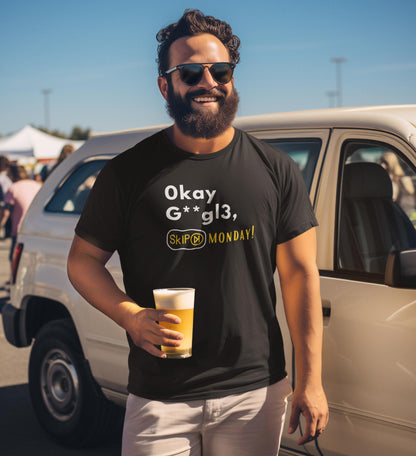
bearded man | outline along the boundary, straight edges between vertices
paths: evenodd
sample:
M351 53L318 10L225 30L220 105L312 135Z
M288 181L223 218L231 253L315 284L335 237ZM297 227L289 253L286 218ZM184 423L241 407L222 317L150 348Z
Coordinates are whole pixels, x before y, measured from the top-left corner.
M303 181L295 164L287 155L233 127L232 123L238 107L238 96L234 86L234 70L239 60L239 41L227 23L193 10L187 10L177 23L172 24L158 33L159 88L175 124L150 137L110 161L100 173L79 221L68 261L69 278L84 298L126 330L130 347L128 396L123 439L122 456L145 455L278 455L290 388L286 374L282 339L275 311L274 270L278 268L288 321L295 349L297 375L289 432L295 432L301 412L307 420L302 443L322 432L328 421L328 409L321 382L322 315L316 259L315 219ZM187 286L195 289L194 326L192 356L185 359L167 359L160 346L181 347L182 333L162 327L161 322L179 323L178 317L155 308L152 289ZM115 250L120 254L126 293L118 288L104 265ZM198 233L199 242L171 241L170 233ZM225 233L247 233L236 238Z

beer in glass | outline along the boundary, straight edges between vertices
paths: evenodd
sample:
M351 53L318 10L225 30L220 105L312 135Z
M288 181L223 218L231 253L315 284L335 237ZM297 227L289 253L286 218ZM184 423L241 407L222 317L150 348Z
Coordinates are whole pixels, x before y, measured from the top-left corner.
M168 329L180 332L184 336L179 347L161 346L161 350L165 353L167 358L186 358L192 356L193 317L194 309L194 301L195 289L191 288L166 288L162 289L157 289L153 290L156 307L156 309L164 310L179 317L182 323L176 324L163 321L159 322L160 325Z

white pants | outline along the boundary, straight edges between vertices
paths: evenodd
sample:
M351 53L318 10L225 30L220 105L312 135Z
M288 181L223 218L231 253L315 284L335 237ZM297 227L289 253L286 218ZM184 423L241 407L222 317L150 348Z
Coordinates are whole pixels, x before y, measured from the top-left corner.
M249 392L216 399L181 402L169 402L153 401L132 395L128 396L122 444L122 456L254 456L274 456L278 454L287 406L287 398L292 393L289 381L285 378L276 384Z

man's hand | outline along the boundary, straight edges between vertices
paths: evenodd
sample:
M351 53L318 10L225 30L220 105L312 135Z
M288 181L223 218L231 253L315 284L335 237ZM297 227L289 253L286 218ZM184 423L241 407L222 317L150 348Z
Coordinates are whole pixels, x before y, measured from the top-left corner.
M317 387L313 386L297 386L295 389L292 400L292 409L289 424L288 432L291 434L295 432L299 424L300 414L304 416L306 422L306 426L303 432L303 436L298 441L298 445L302 445L312 440L324 431L328 422L329 416L328 406L325 394L321 386Z
M179 347L183 336L181 333L164 328L158 322L164 321L170 323L177 324L181 322L180 318L163 310L158 310L147 308L141 308L134 316L131 320L126 329L135 344L155 357L165 358L167 356L154 345L161 345L175 347Z

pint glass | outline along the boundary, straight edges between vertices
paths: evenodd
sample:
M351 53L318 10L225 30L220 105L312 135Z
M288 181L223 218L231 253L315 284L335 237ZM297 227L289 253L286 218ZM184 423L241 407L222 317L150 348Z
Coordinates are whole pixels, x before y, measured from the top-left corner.
M191 288L166 288L162 289L157 289L153 290L154 297L155 301L156 309L164 310L181 318L181 324L175 324L163 321L159 322L160 325L168 329L180 332L184 336L179 347L161 346L161 350L165 353L167 358L186 358L192 356L193 317L194 311L194 301L195 289Z

